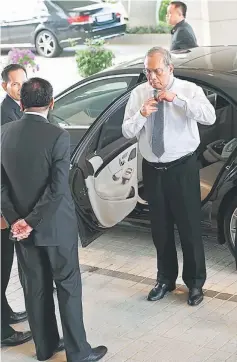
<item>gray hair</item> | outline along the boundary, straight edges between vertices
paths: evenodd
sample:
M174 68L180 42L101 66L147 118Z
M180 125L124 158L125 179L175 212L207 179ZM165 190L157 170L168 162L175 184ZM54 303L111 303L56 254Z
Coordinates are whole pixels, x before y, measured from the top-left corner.
M167 67L173 64L170 52L164 48L160 47L154 47L150 49L149 49L147 53L146 52L146 57L151 56L153 56L155 54L159 54L163 56L163 61L165 66Z

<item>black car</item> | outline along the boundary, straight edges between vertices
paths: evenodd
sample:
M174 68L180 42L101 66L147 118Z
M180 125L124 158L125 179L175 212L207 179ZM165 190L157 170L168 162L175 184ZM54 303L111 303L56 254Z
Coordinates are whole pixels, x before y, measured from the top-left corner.
M62 49L79 43L83 44L86 38L109 38L124 34L126 29L125 15L116 10L116 6L112 6L100 0L53 1L49 0L31 0L31 6L24 6L21 1L14 0L12 4L1 9L0 19L1 29L1 48L24 47L31 48L35 48L39 54L45 57L56 57L61 53Z
M50 117L52 121L56 121L71 133L72 153L70 180L72 192L75 200L81 241L83 246L87 245L100 234L125 219L134 224L138 223L149 224L148 209L144 194L141 167L141 156L138 151L136 139L130 140L123 138L121 129L125 108L132 89L142 82L146 81L143 71L143 59L138 59L105 71L83 80L66 90L56 97L55 108ZM205 229L215 231L221 244L227 242L232 253L236 253L237 199L237 52L237 45L227 47L200 47L182 54L173 54L176 77L194 82L203 88L206 95L215 108L216 112L216 121L214 125L208 126L199 125L201 143L197 151L200 168L200 181L203 210L203 225Z

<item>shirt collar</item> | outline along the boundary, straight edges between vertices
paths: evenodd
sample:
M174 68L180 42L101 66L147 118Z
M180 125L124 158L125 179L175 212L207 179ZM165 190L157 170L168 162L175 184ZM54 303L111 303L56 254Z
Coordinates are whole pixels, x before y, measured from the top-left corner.
M30 114L40 116L46 119L47 121L47 116L44 114L36 112L27 112L29 111L25 112L25 114Z
M183 25L185 21L185 19L184 19L178 23L172 28L171 33L172 34L174 34L178 28L179 27Z

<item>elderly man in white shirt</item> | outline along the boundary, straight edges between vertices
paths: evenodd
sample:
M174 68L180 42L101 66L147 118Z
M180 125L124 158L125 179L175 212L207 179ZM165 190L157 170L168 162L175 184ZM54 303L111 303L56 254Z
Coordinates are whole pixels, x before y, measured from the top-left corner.
M188 304L194 306L202 302L203 298L202 288L206 279L206 271L204 251L201 232L201 204L199 170L197 160L196 151L200 143L198 124L209 125L214 124L216 118L214 109L201 88L193 83L175 78L173 74L173 66L170 53L162 48L156 47L149 50L145 58L145 73L149 82L140 85L132 91L131 95L126 108L123 125L123 135L127 138L138 138L140 152L143 157L143 181L149 206L153 240L157 251L157 283L148 296L148 300L153 301L160 300L167 292L175 290L178 273L178 263L174 235L174 224L176 224L179 232L183 254L183 280L189 289Z

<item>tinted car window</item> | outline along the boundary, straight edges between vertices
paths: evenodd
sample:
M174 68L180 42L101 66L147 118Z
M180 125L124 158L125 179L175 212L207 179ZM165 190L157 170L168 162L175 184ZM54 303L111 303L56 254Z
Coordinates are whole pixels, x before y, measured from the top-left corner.
M108 119L104 124L101 131L99 143L99 149L102 149L108 145L122 137L122 127L124 116L126 106L127 102L126 103L121 106L121 107L111 114L111 115Z
M16 0L10 0L10 5L8 2L9 11L7 12L7 16L5 20L11 22L28 20L39 16L44 14L47 15L48 11L46 6L43 1L44 0L31 0L30 6L26 6L24 7L20 1Z
M52 121L73 126L90 126L94 121L107 107L114 100L127 90L133 78L132 76L120 76L122 77L106 78L100 79L84 85L67 94L55 102L55 107L53 112L51 113Z

